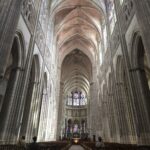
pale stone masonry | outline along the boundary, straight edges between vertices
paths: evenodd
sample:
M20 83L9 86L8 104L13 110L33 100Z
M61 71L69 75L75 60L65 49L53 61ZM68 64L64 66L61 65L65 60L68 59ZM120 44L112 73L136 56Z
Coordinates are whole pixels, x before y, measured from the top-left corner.
M57 140L60 138L71 138L76 135L82 138L88 135L91 139L93 135L100 136L107 142L127 143L143 145L150 145L150 4L149 0L50 0L1 0L0 3L0 143L16 143L19 137L25 135L27 143L31 141L33 136L38 136L38 141L48 141Z

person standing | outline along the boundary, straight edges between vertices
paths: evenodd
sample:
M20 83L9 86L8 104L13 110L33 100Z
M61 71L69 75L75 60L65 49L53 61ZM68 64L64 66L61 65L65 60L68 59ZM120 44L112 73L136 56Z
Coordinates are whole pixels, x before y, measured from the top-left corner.
M29 146L29 150L39 150L39 144L35 141L37 141L37 137L35 136L31 139L33 139L33 141Z
M104 148L104 144L102 138L100 137L98 137L98 142L97 140L95 146L96 150L102 150Z
M17 145L17 146L22 147L24 147L26 150L26 147L25 136L23 136L18 140Z

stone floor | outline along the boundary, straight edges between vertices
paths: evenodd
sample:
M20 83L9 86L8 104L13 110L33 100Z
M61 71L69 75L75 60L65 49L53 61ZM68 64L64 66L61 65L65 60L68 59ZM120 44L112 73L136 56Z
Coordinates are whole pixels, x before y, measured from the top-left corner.
M84 150L84 148L79 145L72 145L69 150Z

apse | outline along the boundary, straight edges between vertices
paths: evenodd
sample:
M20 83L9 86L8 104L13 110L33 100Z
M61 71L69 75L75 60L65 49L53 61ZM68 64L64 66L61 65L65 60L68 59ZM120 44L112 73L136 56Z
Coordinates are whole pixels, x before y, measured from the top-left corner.
M63 61L61 68L61 83L62 87L61 88L59 113L60 123L59 134L60 136L69 138L70 137L77 136L81 137L86 136L87 132L89 115L88 110L89 112L88 108L90 93L90 84L92 76L92 64L90 60L81 50L77 49L74 50L68 54Z

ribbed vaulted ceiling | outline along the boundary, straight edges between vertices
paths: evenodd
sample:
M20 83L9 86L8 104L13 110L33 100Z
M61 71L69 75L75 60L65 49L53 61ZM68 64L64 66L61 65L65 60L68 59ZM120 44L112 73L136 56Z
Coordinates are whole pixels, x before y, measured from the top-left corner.
M59 56L60 66L62 63L62 80L65 84L65 92L69 89L79 88L83 90L87 93L89 90L89 84L91 80L92 74L92 67L96 62L96 58L98 54L98 49L99 43L101 39L101 25L103 18L103 12L101 8L94 1L90 0L63 0L56 3L58 4L53 5L52 12L54 24L54 35L55 37L57 50L59 51Z

